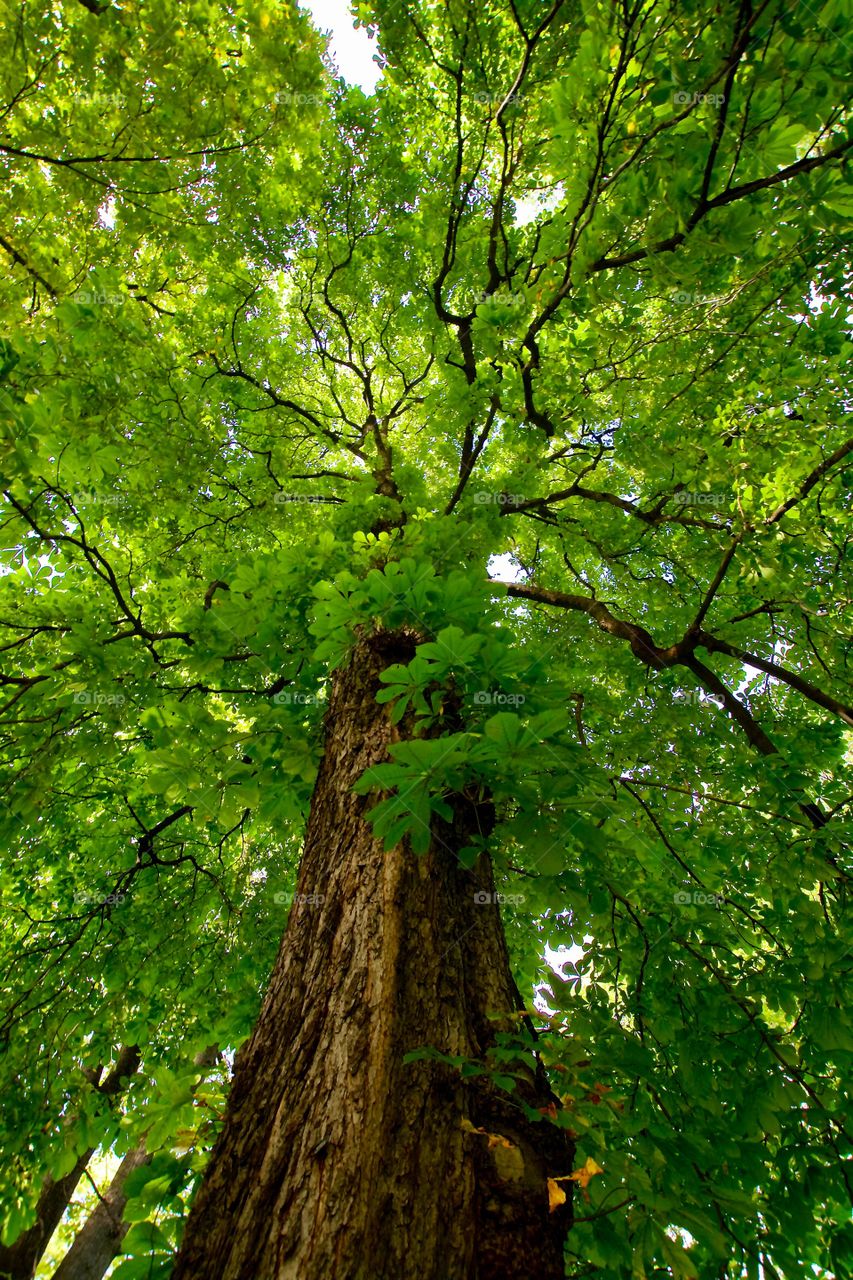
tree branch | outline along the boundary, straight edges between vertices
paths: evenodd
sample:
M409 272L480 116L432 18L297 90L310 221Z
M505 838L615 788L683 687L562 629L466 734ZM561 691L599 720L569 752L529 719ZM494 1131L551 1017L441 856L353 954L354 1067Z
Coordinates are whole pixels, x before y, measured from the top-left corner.
M853 726L853 707L839 701L813 685L794 672L788 670L769 660L764 659L705 632L698 631L696 645L710 652L718 652L734 658L788 685L796 690L811 701L836 714L846 723Z

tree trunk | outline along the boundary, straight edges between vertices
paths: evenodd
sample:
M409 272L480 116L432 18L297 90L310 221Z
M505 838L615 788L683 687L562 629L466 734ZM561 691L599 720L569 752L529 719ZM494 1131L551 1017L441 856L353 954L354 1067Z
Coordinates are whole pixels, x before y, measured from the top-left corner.
M144 1141L126 1155L119 1166L106 1193L75 1237L71 1247L54 1273L52 1280L101 1280L109 1265L119 1252L121 1244L130 1224L123 1221L122 1217L127 1199L124 1189L127 1178L137 1167L150 1162L151 1156L146 1152Z
M481 1057L500 1028L518 1027L520 999L512 979L488 860L466 872L455 855L477 829L492 825L491 807L455 797L453 823L436 823L429 853L415 858L405 842L386 854L361 816L368 802L349 790L366 767L383 760L396 732L375 700L379 671L414 654L414 638L385 632L359 644L347 668L335 674L326 725L326 745L313 796L296 896L258 1023L236 1064L225 1125L191 1212L172 1280L431 1280L555 1280L564 1276L563 1243L572 1213L568 1204L550 1215L546 1177L568 1174L573 1153L564 1133L546 1121L531 1124L511 1096L435 1062L402 1063L406 1052L430 1044L449 1054ZM541 1070L518 1088L529 1104L546 1108L553 1098Z
M78 1184L96 1149L90 1148L82 1153L69 1173L56 1181L48 1174L44 1180L39 1198L35 1223L9 1246L0 1246L0 1280L32 1280L39 1262L76 1189ZM137 1046L125 1046L119 1052L115 1065L101 1084L92 1078L94 1088L109 1100L122 1091L124 1080L137 1071L141 1059Z
M54 1273L52 1280L100 1280L110 1263L118 1254L130 1224L122 1219L127 1200L125 1185L130 1174L137 1168L150 1163L152 1155L146 1152L145 1137L128 1153L118 1167L107 1191L75 1237L70 1248ZM220 1051L217 1043L194 1056L194 1066L201 1068L212 1067L220 1061Z
M59 1180L55 1180L48 1174L43 1181L37 1208L36 1222L9 1246L0 1246L0 1280L32 1280L37 1266L57 1225L61 1219L94 1152L93 1148L82 1153L71 1170Z

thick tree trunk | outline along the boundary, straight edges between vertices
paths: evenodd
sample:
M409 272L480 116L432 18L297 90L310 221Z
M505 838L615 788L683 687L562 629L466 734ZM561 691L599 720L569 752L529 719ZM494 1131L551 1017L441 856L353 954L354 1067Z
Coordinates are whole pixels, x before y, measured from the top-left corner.
M236 1065L225 1126L191 1212L173 1280L521 1280L563 1277L563 1241L571 1218L568 1206L549 1215L547 1177L570 1172L572 1151L563 1133L546 1121L531 1124L510 1096L434 1062L402 1063L406 1052L428 1044L454 1055L482 1056L500 1027L518 1026L519 996L512 979L489 866L463 871L455 853L492 814L458 796L454 823L437 825L429 854L416 858L404 844L385 854L361 816L367 803L349 790L366 767L383 759L395 732L374 699L380 670L412 656L414 640L397 632L360 642L348 667L335 675L326 726L326 751L317 777L294 904L257 1026ZM543 1073L531 1074L521 1093L536 1107L552 1101Z
M76 1189L78 1184L96 1149L90 1148L82 1153L69 1173L57 1181L49 1176L45 1177L39 1199L35 1223L10 1246L0 1246L0 1280L32 1280L39 1262ZM121 1092L125 1080L137 1071L141 1059L136 1046L125 1046L120 1051L114 1066L102 1083L91 1080L97 1091L111 1100Z
M124 1189L128 1177L137 1168L151 1161L143 1141L126 1155L119 1166L105 1194L75 1237L71 1247L54 1273L52 1280L101 1280L109 1265L119 1252L130 1224L123 1221L122 1217L127 1199Z

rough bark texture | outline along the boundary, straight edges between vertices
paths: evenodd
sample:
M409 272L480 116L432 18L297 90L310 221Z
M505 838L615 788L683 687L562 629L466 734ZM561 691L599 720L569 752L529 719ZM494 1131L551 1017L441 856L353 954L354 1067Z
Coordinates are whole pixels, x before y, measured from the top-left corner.
M0 1246L0 1280L32 1280L39 1262L76 1189L78 1184L96 1149L91 1148L81 1154L71 1171L57 1181L48 1175L44 1180L39 1198L35 1223L10 1246ZM115 1065L101 1084L93 1077L92 1082L96 1090L110 1100L122 1091L124 1080L137 1071L140 1061L139 1050L134 1046L125 1046L119 1052Z
M128 1177L136 1168L150 1162L151 1156L146 1153L143 1141L125 1156L118 1168L107 1191L75 1237L71 1247L54 1273L52 1280L101 1280L109 1265L119 1252L123 1239L130 1226L122 1217L127 1198L124 1189Z
M562 1244L571 1219L568 1207L549 1215L546 1178L570 1172L572 1151L563 1133L545 1121L531 1125L511 1097L432 1061L403 1065L404 1053L427 1044L451 1054L481 1056L499 1028L517 1025L520 1001L511 976L489 865L464 872L455 856L475 828L491 824L491 807L456 798L454 823L437 825L429 854L416 858L404 844L385 854L361 816L372 801L354 797L349 789L366 767L383 759L395 732L374 699L381 669L412 657L413 639L387 633L360 643L349 666L335 676L326 727L326 748L316 783L294 904L257 1026L236 1064L226 1123L189 1219L173 1280L527 1280L556 1280L564 1275ZM534 1074L522 1091L538 1107L552 1101L544 1076ZM509 1141L491 1144L478 1127Z

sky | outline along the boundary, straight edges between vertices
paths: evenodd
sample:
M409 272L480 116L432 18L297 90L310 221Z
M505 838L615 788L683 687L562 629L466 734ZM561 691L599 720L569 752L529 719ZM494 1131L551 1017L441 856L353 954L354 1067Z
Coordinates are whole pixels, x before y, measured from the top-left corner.
M346 0L301 0L301 6L309 12L316 27L323 32L332 31L330 50L340 72L347 84L358 85L368 94L373 92L381 75L381 70L373 58L376 48L376 42L370 39L363 28L354 29L352 14ZM516 201L516 224L523 225L534 220L543 210L555 207L562 197L562 188L558 186L544 201L537 195Z
M372 93L381 74L379 66L373 59L376 48L375 41L370 40L363 28L354 29L352 15L346 0L302 0L302 5L311 15L315 26L322 32L332 31L330 50L342 76L349 85L358 85L367 93Z

